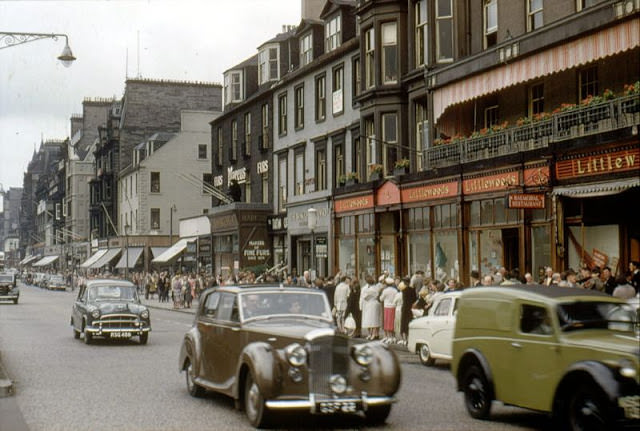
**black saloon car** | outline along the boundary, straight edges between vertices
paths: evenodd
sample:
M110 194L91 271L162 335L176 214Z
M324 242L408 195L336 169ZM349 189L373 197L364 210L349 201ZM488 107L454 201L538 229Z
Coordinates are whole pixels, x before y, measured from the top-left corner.
M81 286L73 306L71 317L71 325L73 329L74 338L78 339L83 333L85 343L90 344L95 337L103 337L113 339L127 339L135 336L139 337L140 344L146 344L151 330L149 309L140 302L135 285L127 281L111 279L88 280L85 285Z
M19 299L20 291L18 286L17 286L15 274L11 273L0 273L0 300L10 300L17 304Z
M243 408L252 425L258 427L272 424L279 412L311 413L317 415L349 414L362 416L370 424L383 423L389 414L401 377L399 362L394 352L380 342L359 343L336 331L326 295L321 290L278 286L224 286L203 292L192 328L185 334L179 360L179 369L185 371L187 389L192 396L201 396L206 389L222 393L233 398L239 408Z

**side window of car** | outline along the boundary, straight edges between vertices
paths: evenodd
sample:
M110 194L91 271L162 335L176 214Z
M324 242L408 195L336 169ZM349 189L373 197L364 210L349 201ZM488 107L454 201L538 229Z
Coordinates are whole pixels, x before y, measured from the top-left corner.
M526 304L522 304L521 309L521 317L520 328L521 332L526 333L542 335L547 335L552 334L553 331L550 316L546 309L546 308L534 305Z
M204 313L206 317L212 318L216 318L216 311L218 307L220 298L220 292L214 292L207 296L204 306Z
M236 304L236 295L232 294L223 294L220 299L220 303L218 307L217 316L218 320L230 321L234 305Z
M440 301L434 313L435 316L448 316L450 307L451 303L451 298L447 298Z

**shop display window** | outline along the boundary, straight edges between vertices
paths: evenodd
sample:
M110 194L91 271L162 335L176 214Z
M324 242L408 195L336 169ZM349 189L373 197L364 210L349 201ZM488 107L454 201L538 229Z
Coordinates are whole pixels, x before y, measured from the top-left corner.
M567 233L568 266L576 270L585 264L591 268L595 266L603 267L608 266L616 273L625 268L618 268L620 244L619 229L619 225L610 225L588 226L581 225L579 226L569 226Z
M434 231L433 240L433 247L432 254L434 258L435 274L435 278L444 282L450 278L459 279L459 270L458 251L457 232L453 230Z
M409 272L412 274L419 270L423 271L427 277L431 277L431 261L430 256L431 256L430 233L409 233L408 238Z
M339 269L348 275L352 277L356 277L356 268L355 245L355 240L352 238L346 238L338 240L339 256Z
M368 275L376 276L376 261L375 242L373 237L358 238L358 270L360 279L364 280L365 276Z
M531 254L532 262L531 270L532 274L536 274L540 267L551 266L551 230L549 225L543 225L541 226L537 226L531 227Z

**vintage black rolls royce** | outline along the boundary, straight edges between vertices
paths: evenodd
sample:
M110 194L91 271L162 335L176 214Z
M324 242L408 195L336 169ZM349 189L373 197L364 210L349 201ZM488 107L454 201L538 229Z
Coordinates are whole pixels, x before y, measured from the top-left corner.
M20 290L17 285L15 273L0 273L0 300L10 300L17 304L19 300Z
M71 317L71 322L74 338L79 339L83 333L85 343L90 345L95 337L103 337L113 339L127 339L135 336L139 337L140 344L146 344L151 330L149 309L140 302L135 285L127 281L112 279L97 279L88 281L80 287L77 297L73 305Z
M179 368L186 373L186 386L191 396L201 396L206 389L222 393L233 398L240 409L244 409L251 424L257 428L272 425L279 412L305 412L318 415L346 414L363 416L369 424L384 423L389 414L401 377L399 362L394 352L380 342L358 343L336 331L326 294L321 290L293 287L255 286L223 286L203 292L192 328L185 334L179 358Z

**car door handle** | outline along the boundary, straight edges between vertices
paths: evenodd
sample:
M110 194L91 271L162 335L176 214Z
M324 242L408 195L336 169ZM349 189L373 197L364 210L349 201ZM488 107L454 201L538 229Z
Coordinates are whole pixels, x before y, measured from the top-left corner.
M521 344L516 342L512 342L511 345L511 346L515 348L520 349L522 348L522 345Z

